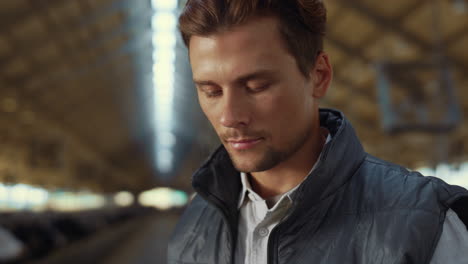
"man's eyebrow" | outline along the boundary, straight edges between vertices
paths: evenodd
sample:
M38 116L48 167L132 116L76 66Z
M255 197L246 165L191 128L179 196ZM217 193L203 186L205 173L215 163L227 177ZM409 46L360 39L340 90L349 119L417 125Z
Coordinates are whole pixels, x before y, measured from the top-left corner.
M214 82L209 80L203 81L205 80L199 80L193 79L193 81L197 86L212 85L218 85Z
M233 81L236 83L244 83L250 80L257 79L265 78L269 78L273 77L277 75L275 71L271 70L260 70L255 72L246 74L235 79L237 80Z
M261 70L254 72L243 75L236 78L233 82L234 83L244 83L248 81L253 79L266 78L273 77L277 75L276 71L270 70ZM193 79L194 83L199 86L208 85L217 85L215 81L209 80L203 80Z

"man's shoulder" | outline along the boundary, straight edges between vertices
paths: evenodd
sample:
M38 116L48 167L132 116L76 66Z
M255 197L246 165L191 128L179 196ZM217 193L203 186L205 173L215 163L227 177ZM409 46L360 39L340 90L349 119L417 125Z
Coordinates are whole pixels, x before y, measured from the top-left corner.
M365 158L365 162L367 162L371 164L375 164L375 165L384 167L387 169L394 170L402 172L404 172L408 171L408 170L401 166L396 164L379 158L367 153Z
M448 208L450 204L460 197L468 195L468 192L462 187L450 185L438 178L423 175L416 171L412 171L401 166L378 158L368 154L352 181L353 189L361 190L363 206L368 209L377 210L424 210L431 212L435 215L439 215L441 209Z
M446 184L445 182L437 178L423 175L417 171L413 171L400 165L380 159L367 153L362 168L361 166L362 171L365 176L364 179L368 181L374 181L377 183L385 182L385 185L381 186L392 191L392 187L400 186L404 190L422 185L428 185L427 188L433 188L429 185L435 185Z
M391 162L380 159L369 154L367 154L363 166L365 176L366 175L365 179L370 180L374 180L380 182L384 181L386 189L392 189L393 184L403 187L403 190L412 190L412 188L426 188L438 193L441 198L448 199L449 196L459 193L466 193L468 192L465 188L455 185L451 185L439 178L428 175L429 176L422 175L420 172L411 170Z
M369 154L367 154L361 167L358 172L361 176L361 180L371 183L376 184L374 187L384 187L388 190L393 190L396 186L405 187L414 187L413 185L416 183L422 183L426 184L434 180L430 177L426 177L418 172L410 170L402 166L378 158ZM378 185L384 183L386 185Z

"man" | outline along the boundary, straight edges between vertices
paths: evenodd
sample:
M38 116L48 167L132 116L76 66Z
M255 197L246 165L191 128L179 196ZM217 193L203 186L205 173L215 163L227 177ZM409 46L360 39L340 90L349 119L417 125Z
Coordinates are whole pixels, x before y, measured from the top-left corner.
M378 159L364 152L350 124L339 111L318 108L319 101L327 93L333 74L328 55L322 50L322 39L325 32L326 11L320 0L189 0L179 19L179 27L188 50L191 66L201 108L217 132L222 144L193 176L193 186L197 193L180 220L169 245L169 263L248 263L253 264L272 263L418 263L468 263L468 234L467 230L468 192L461 187L449 185L435 178L422 176L398 166Z

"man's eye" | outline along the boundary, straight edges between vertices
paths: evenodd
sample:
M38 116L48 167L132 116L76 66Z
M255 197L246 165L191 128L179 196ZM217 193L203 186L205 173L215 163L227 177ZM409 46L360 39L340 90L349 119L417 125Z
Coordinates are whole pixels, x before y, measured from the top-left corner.
M260 92L267 89L269 86L269 84L261 84L257 85L250 85L252 86L248 87L249 91L256 93L254 92Z
M216 97L222 95L222 90L212 90L208 91L205 91L206 96L211 98L212 97Z

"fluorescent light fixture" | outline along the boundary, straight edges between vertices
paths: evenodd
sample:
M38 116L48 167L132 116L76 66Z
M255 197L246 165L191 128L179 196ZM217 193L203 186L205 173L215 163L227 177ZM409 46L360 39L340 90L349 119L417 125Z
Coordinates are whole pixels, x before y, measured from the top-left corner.
M120 191L122 192L118 192L114 197L114 201L118 206L125 207L131 205L134 201L134 197L132 193L125 191Z
M188 197L186 193L182 191L170 189L171 188L155 188L141 193L138 198L139 203L144 206L149 206L157 208L161 210L165 210L169 209L173 207L180 207L185 205L188 201Z
M169 60L170 56L170 53L169 53L165 55L167 57L160 57L160 59L155 61L152 68L153 72L153 82L157 82L168 78L174 79L175 68L173 64L173 60Z
M171 150L162 148L158 151L157 160L157 164L159 169L164 173L168 173L172 168L173 158L173 154Z
M177 6L177 0L152 0L151 2L153 9L168 10L174 10Z
M101 208L106 205L106 198L102 195L92 193L88 192L60 192L56 193L52 193L49 199L47 206L57 211L75 211L95 209Z
M160 147L167 148L171 148L175 145L176 141L176 138L174 134L170 132L163 132L159 134L158 135L158 143Z
M163 63L157 63L156 65L155 63L154 67L153 83L159 85L167 85L169 86L165 88L173 90L174 76L175 71L174 66L173 64L168 64L164 65Z
M152 42L154 50L152 55L153 61L152 74L153 72L153 84L155 128L156 135L155 152L156 165L159 171L163 173L171 172L174 160L173 153L173 148L175 144L175 136L172 132L173 126L174 87L175 65L175 49L177 40L176 35L176 31L177 21L175 12L177 7L178 0L152 0L152 6L155 12L151 20L152 32L153 30Z
M51 192L45 189L31 186L26 184L6 185L0 183L0 211L10 211L27 210L40 211L52 209L59 211L75 211L92 209L104 207L106 204L106 198L104 195L87 192Z
M159 12L154 15L151 22L152 24L152 28L155 30L159 31L163 31L167 30L168 31L172 31L175 27L176 29L176 19L174 15L171 11L167 12Z
M163 49L161 53L161 49L159 50L154 52L153 55L153 59L154 63L171 62L175 61L175 52L172 52Z
M170 78L165 78L164 80L160 80L156 83L159 89L155 93L158 98L156 98L157 103L172 102L173 96L174 91L171 88L173 84L173 80ZM158 109L162 108L162 105L160 105L155 107ZM167 110L171 110L173 109L169 109ZM167 109L162 110L163 111Z
M152 39L153 43L153 45L157 48L163 48L167 47L171 49L172 49L175 47L176 41L176 37L173 32L159 32L155 34L154 34Z

